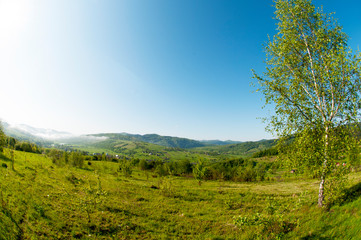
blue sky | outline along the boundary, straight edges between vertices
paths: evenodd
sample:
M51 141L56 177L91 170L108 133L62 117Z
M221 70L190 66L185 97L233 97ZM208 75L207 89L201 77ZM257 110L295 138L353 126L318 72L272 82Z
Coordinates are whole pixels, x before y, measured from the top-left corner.
M276 34L276 23L273 19L273 2L269 0L252 1L232 0L32 0L0 0L0 79L1 83L0 104L0 118L11 123L25 123L35 127L48 128L80 134L105 132L152 133L198 139L245 140L256 140L274 137L265 131L265 125L260 118L271 115L272 109L263 109L262 95L254 93L255 88L250 86L253 68L260 74L265 70L263 45L267 44L267 36ZM359 47L361 40L361 0L318 0L313 2L318 6L323 5L325 12L333 12L350 38L349 45L354 51Z

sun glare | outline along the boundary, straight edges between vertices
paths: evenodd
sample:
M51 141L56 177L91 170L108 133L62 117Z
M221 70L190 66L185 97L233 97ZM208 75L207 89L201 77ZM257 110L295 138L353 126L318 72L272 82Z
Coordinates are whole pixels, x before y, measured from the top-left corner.
M30 16L31 1L21 0L0 0L0 30L1 38L6 38L6 39L10 38L17 37L20 32L25 28Z

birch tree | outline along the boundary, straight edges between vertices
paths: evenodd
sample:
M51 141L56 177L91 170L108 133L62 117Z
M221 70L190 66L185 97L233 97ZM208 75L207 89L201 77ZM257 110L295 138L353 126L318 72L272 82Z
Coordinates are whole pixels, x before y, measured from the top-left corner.
M258 82L259 90L265 97L266 104L272 104L275 108L275 114L268 119L268 129L281 139L292 136L294 146L305 153L295 156L289 156L295 153L287 151L289 158L301 160L302 165L315 170L320 178L318 201L320 207L324 206L326 180L335 170L337 162L344 157L349 149L348 144L353 144L353 150L357 143L352 135L360 114L360 95L361 85L360 74L361 70L360 55L353 54L351 50L347 45L348 36L343 32L341 27L331 14L325 14L321 8L316 8L310 0L276 0L275 5L275 17L277 21L277 33L265 48L266 56L266 70L263 75L253 74Z

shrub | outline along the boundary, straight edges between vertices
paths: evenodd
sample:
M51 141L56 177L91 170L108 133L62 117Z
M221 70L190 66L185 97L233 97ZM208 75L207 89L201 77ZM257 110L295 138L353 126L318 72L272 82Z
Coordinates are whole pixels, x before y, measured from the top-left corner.
M197 164L197 165L194 166L193 171L193 175L196 180L198 180L198 184L201 185L201 181L206 179L209 174L209 170L208 169L205 165L204 161L200 160L199 160Z
M164 176L168 176L169 174L169 169L167 165L168 164L159 164L155 169L156 174L161 177Z
M179 175L180 174L187 174L192 173L192 166L191 162L187 159L184 159L179 162L177 167Z
M119 171L121 171L125 177L131 177L132 173L132 169L131 162L130 162L127 160L123 160L120 162Z
M70 155L70 164L71 162L72 166L82 168L84 164L84 159L82 154L78 152L72 152Z
M240 172L239 173L238 180L244 182L251 182L256 181L257 177L257 173L254 168L253 168L249 166L245 168L241 168Z
M149 163L145 160L143 159L139 161L138 165L141 170L147 170L151 168L150 164L147 164Z

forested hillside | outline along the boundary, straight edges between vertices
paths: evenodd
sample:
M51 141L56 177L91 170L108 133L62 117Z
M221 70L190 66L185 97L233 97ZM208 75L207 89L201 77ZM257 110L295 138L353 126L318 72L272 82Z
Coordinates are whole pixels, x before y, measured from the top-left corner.
M157 134L148 134L142 135L138 134L118 133L102 133L100 134L93 134L88 136L102 137L106 137L112 140L121 140L132 141L145 142L163 146L167 147L187 149L206 146L213 145L224 145L229 144L235 142L229 141L222 141L216 140L204 141L200 141L184 138L175 137L167 136L161 136Z
M194 151L206 151L211 153L212 154L223 154L234 155L249 156L255 153L263 150L268 149L276 145L276 140L262 140L258 141L250 142L245 142L236 144L232 144L220 146L209 146L200 148L196 148L192 150Z

